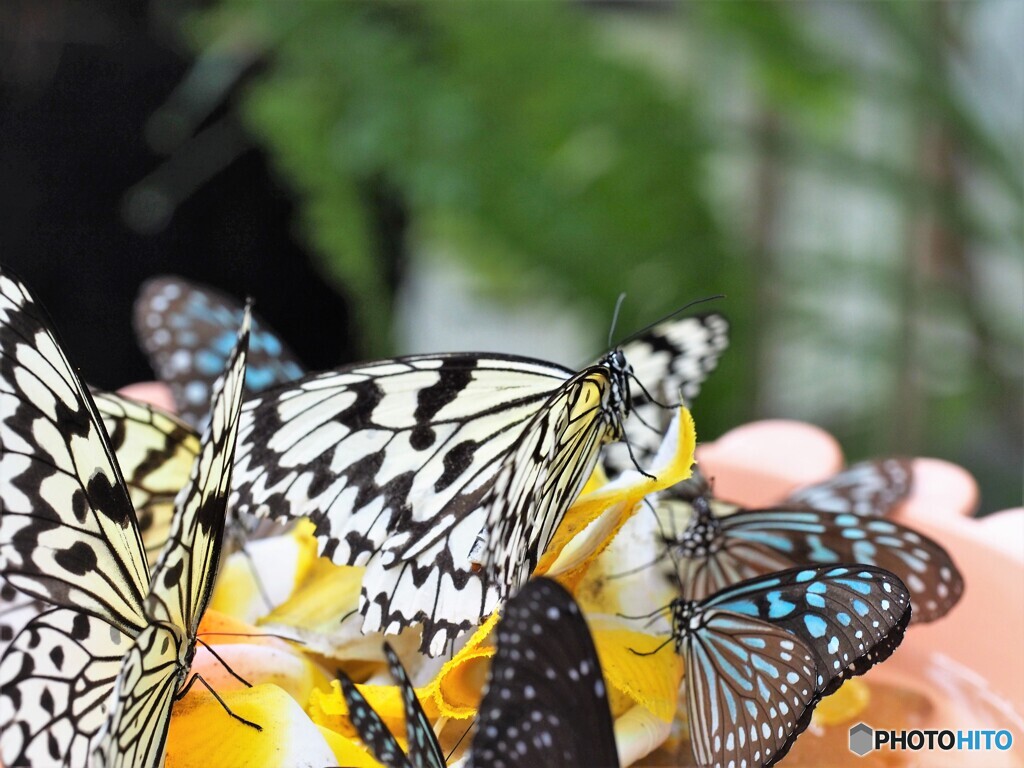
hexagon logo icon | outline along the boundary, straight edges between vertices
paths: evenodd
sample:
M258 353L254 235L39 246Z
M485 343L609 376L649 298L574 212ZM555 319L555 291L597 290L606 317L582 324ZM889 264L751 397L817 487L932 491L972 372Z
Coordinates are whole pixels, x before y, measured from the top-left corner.
M873 729L865 723L861 722L850 728L849 735L849 750L862 758L874 749Z

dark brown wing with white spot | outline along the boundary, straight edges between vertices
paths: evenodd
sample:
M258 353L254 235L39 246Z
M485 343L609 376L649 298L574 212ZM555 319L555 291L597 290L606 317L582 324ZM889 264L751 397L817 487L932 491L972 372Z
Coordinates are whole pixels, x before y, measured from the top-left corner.
M502 768L506 766L619 766L613 724L599 660L587 625L571 595L553 580L538 579L528 582L519 593L510 599L497 629L497 650L493 658L488 686L480 706L470 765L480 768Z

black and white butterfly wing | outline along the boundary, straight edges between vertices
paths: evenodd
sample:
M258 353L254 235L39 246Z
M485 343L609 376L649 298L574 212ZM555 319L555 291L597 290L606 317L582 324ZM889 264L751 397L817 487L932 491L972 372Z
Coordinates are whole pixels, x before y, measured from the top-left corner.
M200 446L200 436L192 427L160 408L113 393L93 390L94 401L101 416L131 497L149 562L152 566L167 540L176 496L186 484Z
M103 619L66 608L56 608L38 615L16 636L0 660L0 759L6 766L88 766L89 746L103 722L111 691L124 654L131 648L134 638Z
M141 609L150 574L130 497L92 400L57 343L45 315L24 286L5 273L0 273L0 444L0 498L4 504L0 522L0 572L12 586L47 603L89 611L106 618L126 632L136 634L146 623Z
M529 581L507 604L497 628L497 649L492 661L488 685L480 706L470 765L479 768L508 764L539 766L619 766L619 762L610 707L599 661L587 624L571 594L553 580L540 578Z
M149 279L142 287L135 304L134 319L136 334L158 377L169 385L182 418L192 426L203 427L209 411L213 383L222 372L236 340L243 314L243 304L219 291L171 275ZM267 325L254 316L251 322L250 347L246 388L252 394L273 386L300 378L305 373L297 358Z
M629 361L636 377L631 384L632 415L626 422L627 437L623 444L609 446L602 461L611 474L616 474L635 466L626 447L626 441L641 466L645 466L655 455L674 412L673 408L665 409L664 405L673 406L682 400L689 405L697 397L704 382L716 367L729 342L729 323L725 317L715 312L702 315L682 317L659 323L623 345L622 352Z
M245 313L241 333L223 376L215 384L211 418L187 486L179 494L169 537L156 566L145 607L150 623L123 661L110 702L108 720L97 740L94 761L105 766L161 766L174 696L187 675L196 640L198 626L211 597L219 563L225 523L227 501L243 393L249 326Z
M2 656L7 647L17 634L24 627L34 618L51 607L17 590L3 581L0 585L0 656Z
M436 656L446 644L489 612L497 596L505 595L526 581L572 501L576 498L595 466L600 447L618 434L618 422L612 400L612 370L599 364L576 375L553 392L522 429L517 440L502 459L496 477L486 485L454 502L470 511L450 528L431 518L413 522L396 531L386 543L380 569L371 563L363 582L368 619L380 615L372 624L384 627L399 626L421 621L425 624L424 648ZM453 571L436 566L455 554ZM432 615L422 608L433 605Z
M837 512L847 512L862 516L886 516L892 508L905 499L911 490L912 480L912 463L909 459L894 457L859 462L822 482L801 488L790 494L784 502L785 506L803 506L817 510Z
M699 766L771 765L783 757L795 739L809 724L813 707L819 698L815 657L801 640L789 632L759 619L713 609L695 610L682 620L685 628L678 641L677 650L684 658L686 673L686 695L692 752Z
M339 564L368 565L364 583L364 631L396 631L411 623L424 622L424 647L434 654L496 605L499 590L474 571L469 555L488 518L484 502L490 498L499 472L532 426L539 411L575 374L559 366L518 357L455 354L404 358L356 366L312 377L245 403L231 510L284 518L310 517L316 524L322 554ZM519 499L532 502L535 496L524 494ZM505 484L517 491L514 477ZM518 514L534 514L520 505ZM407 591L413 583L419 594Z
M0 270L0 503L0 572L6 584L58 608L33 618L9 644L0 663L0 754L5 765L85 765L88 745L100 724L119 661L130 642L146 624L143 602L149 582L149 571L129 495L93 401L59 347L45 315L23 284Z

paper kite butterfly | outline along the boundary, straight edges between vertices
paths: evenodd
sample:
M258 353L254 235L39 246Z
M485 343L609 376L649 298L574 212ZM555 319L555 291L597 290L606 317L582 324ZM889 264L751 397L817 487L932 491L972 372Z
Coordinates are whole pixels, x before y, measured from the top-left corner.
M202 427L209 412L212 384L224 369L227 357L234 346L244 309L242 304L219 291L192 283L180 277L164 276L150 279L143 284L134 306L134 324L137 337L158 377L170 386L180 417L194 427ZM248 393L257 393L272 386L297 379L304 374L303 367L284 342L255 315L251 321L250 344L245 386Z
M189 687L188 674L195 647L197 626L209 599L219 558L244 375L247 327L243 331L213 402L212 418L187 485L178 498L168 541L151 575L130 494L94 400L65 357L41 308L17 280L0 270L0 501L0 572L7 585L54 607L32 619L9 644L0 662L0 758L5 765L161 765L171 708L176 696Z
M175 497L187 482L200 446L199 436L192 428L160 409L111 393L93 390L92 394L126 483L137 517L149 567L153 567L167 539L173 514ZM0 656L10 641L27 622L46 609L47 605L5 584L0 587Z
M488 685L478 710L479 715L467 765L479 768L501 768L505 766L590 766L597 768L615 768L619 765L611 715L601 668L587 624L571 595L554 581L540 578L528 582L507 604L497 626L497 649L491 664ZM445 757L408 676L391 647L384 644L390 671L399 687L405 713L408 754L403 752L397 741L351 680L342 673L341 684L352 724L377 760L390 768L445 768Z
M463 353L412 356L353 365L307 377L249 400L244 408L231 510L285 520L309 516L316 525L322 554L340 565L365 565L361 602L364 632L395 633L412 624L423 624L423 651L435 656L526 581L565 513L594 469L601 446L621 438L637 385L628 360L635 354L647 364L655 355L663 374L691 377L685 387L692 395L715 363L725 322L717 315L685 318L658 326L578 373L551 363L516 356ZM686 347L675 346L670 332L680 325L687 327Z
M678 598L671 604L672 634L675 650L683 657L691 749L698 766L769 766L781 759L810 721L812 710L820 699L835 691L846 678L861 674L887 658L900 643L911 614L909 593L897 577L879 568L860 566L832 566L789 570L736 584L699 601Z
M878 566L895 574L908 586L914 605L914 621L924 623L943 617L958 601L963 591L963 578L947 552L936 542L897 522L867 515L886 513L909 490L910 462L890 459L860 463L820 484L801 489L773 508L738 510L730 514L716 515L707 482L699 474L684 483L682 495L690 499L692 514L683 534L666 539L685 598L700 599L742 580L801 565L853 563ZM670 498L662 512L674 520L677 513Z

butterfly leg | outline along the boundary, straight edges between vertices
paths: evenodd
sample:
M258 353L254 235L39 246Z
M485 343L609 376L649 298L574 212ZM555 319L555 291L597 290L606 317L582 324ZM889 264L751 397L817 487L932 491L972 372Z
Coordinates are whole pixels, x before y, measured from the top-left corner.
M194 673L185 685L175 696L175 700L181 700L188 693L191 688L197 681L202 683L205 688L210 692L226 712L233 718L243 724L251 727L255 729L259 732L263 730L261 726L238 715L232 711L219 695L201 675Z

